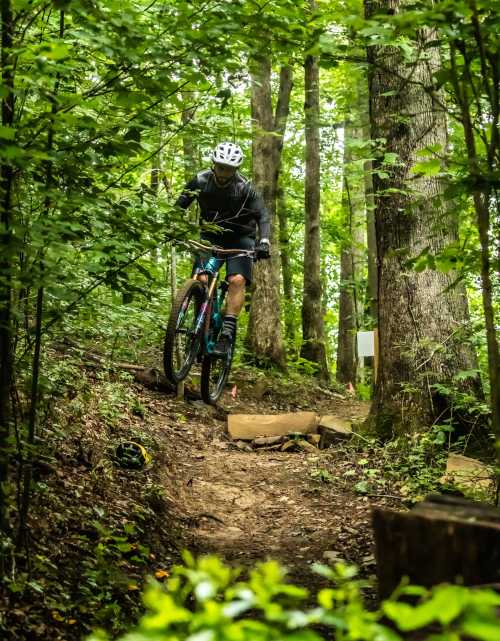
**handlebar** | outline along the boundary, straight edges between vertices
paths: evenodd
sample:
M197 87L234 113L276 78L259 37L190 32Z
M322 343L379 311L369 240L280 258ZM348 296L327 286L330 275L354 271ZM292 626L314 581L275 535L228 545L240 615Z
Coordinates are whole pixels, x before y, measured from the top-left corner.
M205 245L197 241L192 240L184 242L189 246L192 248L201 250L211 252L215 255L223 255L238 254L242 255L255 256L255 249L249 250L240 248L238 249L226 249L215 246Z

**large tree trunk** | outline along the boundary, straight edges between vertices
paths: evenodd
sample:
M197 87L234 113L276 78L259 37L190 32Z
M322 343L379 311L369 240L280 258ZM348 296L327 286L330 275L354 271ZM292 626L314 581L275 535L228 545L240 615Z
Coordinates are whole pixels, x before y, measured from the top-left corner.
M251 70L252 82L252 118L254 129L252 150L253 172L253 182L262 195L270 216L271 224L271 260L257 262L254 270L252 289L252 298L246 342L256 361L260 364L275 364L284 368L286 360L281 328L279 279L280 275L280 261L278 249L278 237L276 221L276 208L277 186L279 177L282 142L292 83L291 78L291 71L287 68L282 69L280 76L280 87L276 111L276 115L272 114L271 63L269 58L262 57L254 60Z
M420 427L449 417L452 411L450 398L432 387L436 384L452 387L453 377L461 370L472 370L478 367L474 351L464 338L470 324L465 289L462 285L452 286L456 275L428 269L419 273L408 266L408 261L427 249L436 254L458 238L458 220L443 198L444 185L440 178L412 173L412 168L418 160L417 152L428 145L441 145L444 150L447 142L446 117L439 102L424 90L432 85L432 75L439 66L439 51L425 46L437 36L427 29L418 33L418 43L421 49L419 60L407 65L399 47L370 47L368 53L370 65L370 108L372 139L386 139L386 152L397 153L398 163L382 170L380 159L375 163L374 186L376 197L375 211L378 260L380 367L374 401L370 417L381 435ZM409 0L364 0L368 17L378 10L402 13ZM481 394L479 379L473 377L462 383L462 389L473 394Z
M319 66L317 56L307 56L305 63L305 128L306 150L305 185L305 229L304 252L304 286L302 312L303 343L300 356L318 365L317 376L324 381L329 381L329 371L326 354L324 322L323 314L320 251L320 167L319 144Z
M358 360L356 335L362 324L363 306L362 302L361 281L364 257L365 218L364 183L363 172L353 165L354 155L350 145L354 142L362 140L362 129L359 122L347 122L344 131L344 174L342 204L344 220L343 227L347 234L342 246L341 261L338 339L336 377L339 382L356 384L357 378L357 370ZM359 114L352 114L355 119L359 119Z

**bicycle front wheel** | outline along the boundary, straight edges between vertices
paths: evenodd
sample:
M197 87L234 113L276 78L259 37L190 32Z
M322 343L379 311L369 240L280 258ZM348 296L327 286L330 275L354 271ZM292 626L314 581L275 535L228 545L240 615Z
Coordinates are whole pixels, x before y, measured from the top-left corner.
M215 405L221 396L226 384L230 371L232 362L234 347L234 339L228 349L227 354L223 357L219 357L209 354L205 354L202 363L200 392L204 402L211 405Z
M204 288L201 282L189 278L178 292L173 302L172 309L167 327L164 345L164 367L165 375L169 381L176 384L186 378L199 350L200 344L201 332L196 333L196 322L204 297Z

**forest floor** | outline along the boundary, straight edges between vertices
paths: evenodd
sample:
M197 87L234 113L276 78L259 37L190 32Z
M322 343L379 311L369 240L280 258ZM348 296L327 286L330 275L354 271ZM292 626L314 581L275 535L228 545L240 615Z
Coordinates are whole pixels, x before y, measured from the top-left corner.
M81 355L74 359L72 384L62 382L58 398L53 399L52 418L42 428L44 453L34 471L35 484L25 544L30 564L17 560L0 595L0 632L14 640L77 641L99 625L114 633L130 626L142 612L141 589L148 574L163 580L186 548L196 554L216 553L227 563L248 568L261 559L276 558L286 566L291 580L311 590L311 599L324 580L312 571L313 562L331 563L341 559L359 566L362 576L375 580L374 545L370 515L374 505L404 509L409 495L414 495L418 486L408 487L408 478L417 479L415 470L400 471L395 451L388 451L360 434L322 451L313 447L303 451L255 450L231 441L227 432L228 413L273 414L306 410L361 422L370 405L305 377L269 375L247 368L235 369L221 403L216 408L143 387L128 374L88 362L82 370ZM117 445L125 440L140 441L152 455L152 463L142 470L122 469L113 455ZM376 585L366 596L375 600Z
M401 508L400 495L381 492L369 495L364 483L366 469L372 469L367 458L359 453L366 449L363 441L322 450L312 448L305 451L253 450L240 442L233 443L228 436L226 413L265 414L310 410L319 415L327 414L359 422L368 414L369 403L353 399L312 384L300 384L282 380L267 381L263 378L256 382L254 373L236 372L218 408L210 408L197 401L186 404L184 422L172 424L165 415L156 418L158 429L164 430L170 444L170 464L165 471L164 480L167 493L180 510L185 527L183 533L186 547L200 553L215 553L232 564L249 566L259 560L275 557L288 568L290 579L314 590L320 578L311 571L312 563L342 560L357 564L365 575L372 575L375 567L373 538L371 528L371 511L374 505ZM236 396L230 394L236 385Z

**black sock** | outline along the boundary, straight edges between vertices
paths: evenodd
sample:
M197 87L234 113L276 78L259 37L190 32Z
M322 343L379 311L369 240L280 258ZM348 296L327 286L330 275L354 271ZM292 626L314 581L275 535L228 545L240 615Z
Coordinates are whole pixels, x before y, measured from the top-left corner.
M228 315L226 314L223 321L222 331L225 333L230 333L231 337L235 336L237 323L237 318L233 315Z

